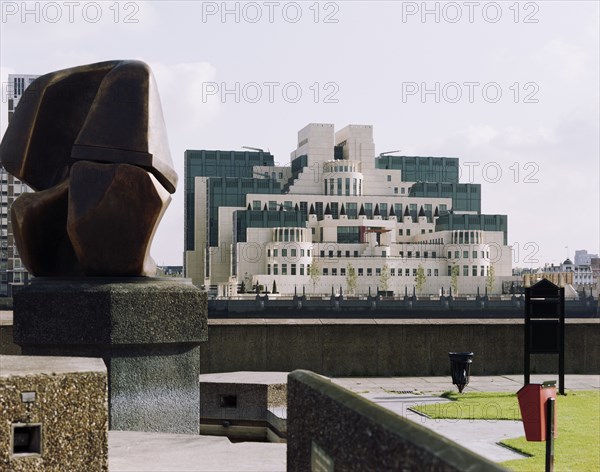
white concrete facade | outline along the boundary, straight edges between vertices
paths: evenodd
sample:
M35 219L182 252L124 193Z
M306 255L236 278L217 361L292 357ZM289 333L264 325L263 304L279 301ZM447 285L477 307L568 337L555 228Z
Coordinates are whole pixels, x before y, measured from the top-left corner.
M350 125L336 132L332 124L310 124L298 132L298 148L290 154L292 159L307 155L307 164L283 194L247 194L245 207L219 207L219 246L186 252L187 273L196 284L218 286L218 295L235 293L234 284L251 281L271 291L274 280L281 295L299 293L329 295L333 292L361 296L381 290L400 295L417 289L416 277L421 267L425 278L419 293L436 295L454 285L460 295L483 293L488 285L493 293L501 292L502 281L512 277L512 254L510 246L504 245L504 232L478 230L436 231L437 212L444 213L452 209L452 198L408 197L413 182L402 181L401 171L376 168L372 126ZM234 242L235 212L247 210L248 205L253 209L292 209L298 205L311 210L304 225L296 227L249 227L246 231L246 242ZM196 198L195 232L196 248L206 247L206 227L208 215L201 199ZM282 172L282 182L293 177L289 167L284 170L255 167L255 175L271 176L272 172ZM206 177L196 177L196 195L206 195ZM343 147L343 159L334 159L334 145ZM408 210L424 214L415 218L404 214ZM353 268L357 276L354 284L348 275ZM458 271L456 276L450 276L455 265Z

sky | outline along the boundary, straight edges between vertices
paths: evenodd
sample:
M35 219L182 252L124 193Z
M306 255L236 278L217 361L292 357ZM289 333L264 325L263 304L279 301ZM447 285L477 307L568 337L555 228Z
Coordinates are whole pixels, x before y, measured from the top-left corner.
M508 238L515 267L532 267L561 262L579 248L600 254L600 152L599 1L477 2L336 1L328 2L73 1L43 2L2 1L0 26L1 134L7 127L6 83L9 73L40 74L84 64L117 59L140 59L151 65L159 88L173 162L181 182L156 234L151 253L159 265L181 265L183 252L183 156L186 149L242 149L242 145L270 150L279 164L288 166L290 152L296 148L298 131L309 123L333 123L337 130L349 124L373 124L376 153L399 150L402 155L459 157L462 182L482 183L482 213L508 215Z

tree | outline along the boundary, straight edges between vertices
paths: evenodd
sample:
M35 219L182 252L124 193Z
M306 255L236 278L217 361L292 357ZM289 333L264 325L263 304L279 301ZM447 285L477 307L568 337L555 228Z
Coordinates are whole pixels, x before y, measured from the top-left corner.
M346 281L348 293L354 294L354 292L357 286L357 280L358 278L356 270L350 263L347 266L347 270Z
M245 291L252 288L253 286L253 279L252 275L247 272L245 272L242 282L242 287L245 289L241 291L243 292L241 293L245 293Z
M313 295L315 292L316 284L318 283L321 276L321 273L320 268L318 263L317 261L313 259L312 263L310 265L308 272L311 282L313 285Z
M417 269L417 272L414 281L415 281L416 289L419 294L421 294L426 282L426 278L424 269L420 264Z
M276 282L277 281L273 280L272 291L273 294L277 293L277 287Z
M495 281L495 272L494 265L490 264L488 271L488 274L486 278L486 285L488 292L488 294L491 294L493 290Z
M387 292L389 287L390 273L389 268L387 264L386 264L382 267L381 271L380 280L381 291Z
M456 296L458 293L458 283L459 269L458 265L453 265L451 269L451 280L450 284L453 291L453 295Z

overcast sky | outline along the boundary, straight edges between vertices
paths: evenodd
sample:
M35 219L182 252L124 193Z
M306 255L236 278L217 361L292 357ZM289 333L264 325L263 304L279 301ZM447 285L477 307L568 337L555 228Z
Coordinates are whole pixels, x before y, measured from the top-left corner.
M0 39L2 95L1 130L6 130L6 83L8 73L41 74L68 67L112 59L139 59L151 64L158 82L173 159L181 183L155 237L152 253L158 264L181 265L183 246L183 154L186 149L241 149L242 145L269 149L280 164L287 165L299 129L312 122L334 123L337 130L348 124L373 124L376 153L399 150L405 155L460 157L463 181L482 183L482 212L508 215L510 244L515 246L514 266L535 266L561 262L578 248L600 253L599 130L599 3L595 1L485 2L227 2L39 2L3 1Z

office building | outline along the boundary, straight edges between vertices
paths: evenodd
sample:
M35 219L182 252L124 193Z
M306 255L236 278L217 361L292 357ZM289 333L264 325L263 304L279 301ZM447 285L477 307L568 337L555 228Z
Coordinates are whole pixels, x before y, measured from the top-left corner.
M485 215L481 213L481 185L459 182L459 160L452 157L418 157L381 154L376 158L372 125L350 125L336 132L332 124L311 124L299 131L297 147L291 154L290 166L276 166L272 155L259 150L252 152L189 150L185 152L185 275L198 285L212 288L220 296L235 296L241 283L248 289L257 285L287 295L302 292L329 295L333 292L359 296L378 291L396 295L412 294L414 290L424 294L448 293L451 286L461 294L483 294L487 287L498 294L504 280L512 277L511 249L507 243L507 215Z
M15 199L21 194L30 190L24 183L10 174L0 165L0 215L1 220L0 239L0 296L7 296L11 297L18 288L28 284L29 276L20 259L13 235L10 214L10 208ZM38 76L36 75L9 74L8 83L4 85L3 98L8 104L8 120L10 121L22 95Z

